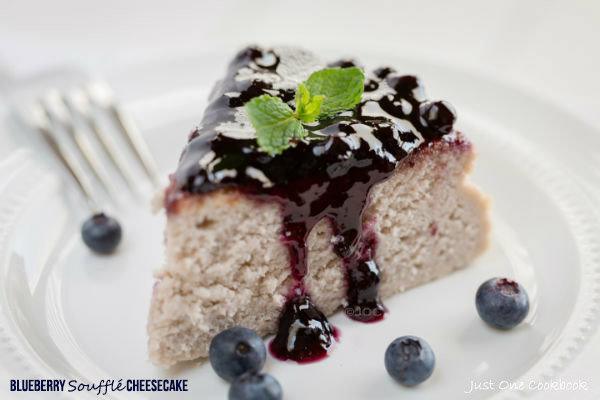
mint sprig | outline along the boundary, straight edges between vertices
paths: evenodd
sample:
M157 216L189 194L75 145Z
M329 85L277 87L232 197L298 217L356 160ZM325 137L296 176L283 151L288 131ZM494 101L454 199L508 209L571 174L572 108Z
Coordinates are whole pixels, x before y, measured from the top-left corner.
M255 129L258 144L260 149L272 155L280 154L291 145L292 141L304 138L309 134L302 123L311 123L323 118L328 118L340 112L352 109L360 102L364 88L364 73L356 67L348 68L329 68L314 72L307 80L299 85L295 94L295 111L278 97L267 95L262 95L251 100L244 105L251 123Z
M322 105L326 97L322 95L312 95L307 87L304 83L301 83L296 90L295 99L295 103L296 107L295 116L303 122L308 123L314 122L320 116Z
M290 106L283 102L280 98L268 95L262 95L249 101L245 106L250 120L256 131L257 140L259 147L269 154L274 155L279 154L289 146L292 139L300 139L305 137L308 133L296 116Z
M324 96L325 98L321 107L319 118L333 115L340 112L351 109L360 102L364 89L364 74L361 69L353 66L348 68L329 68L314 72L305 83L308 90L311 94Z

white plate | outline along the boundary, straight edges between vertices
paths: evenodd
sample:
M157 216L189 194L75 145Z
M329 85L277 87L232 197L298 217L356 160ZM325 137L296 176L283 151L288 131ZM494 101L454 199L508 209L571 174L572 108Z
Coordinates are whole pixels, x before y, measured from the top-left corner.
M382 323L363 325L336 314L331 321L342 330L341 342L326 361L302 366L269 359L265 368L281 382L287 399L325 398L438 399L463 399L472 381L548 381L579 353L596 326L600 293L600 221L593 204L600 199L600 134L545 102L477 74L422 62L359 53L366 65L390 64L407 73L418 73L426 84L430 97L449 99L459 111L458 126L475 142L480 156L472 179L493 198L493 238L491 248L468 269L387 300L390 312ZM152 271L161 264L163 215L153 216L146 205L131 204L117 211L126 235L117 255L106 257L93 256L82 244L77 233L83 215L62 183L32 152L20 152L0 164L0 365L2 377L59 377L93 381L102 379L176 377L189 379L190 392L171 395L163 393L113 394L113 398L165 399L226 398L227 386L207 366L187 365L166 371L153 366L147 359L145 326L152 285ZM202 58L162 62L116 73L109 77L139 122L165 174L173 170L189 129L198 121L211 83L218 78L229 54L205 54ZM512 276L527 288L532 304L526 323L507 333L490 329L477 317L473 296L479 284L491 276ZM417 388L401 388L388 377L383 366L383 352L392 338L409 333L426 338L436 352L437 364L432 378ZM468 398L522 397L527 390L473 392Z

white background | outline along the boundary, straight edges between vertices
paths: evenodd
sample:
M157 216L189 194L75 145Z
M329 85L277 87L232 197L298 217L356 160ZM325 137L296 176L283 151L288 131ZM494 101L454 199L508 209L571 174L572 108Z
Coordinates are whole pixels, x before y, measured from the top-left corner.
M381 52L393 52L479 71L495 79L507 81L560 106L590 124L600 128L600 1L589 0L555 1L550 0L460 1L386 1L382 0L358 1L281 1L182 1L56 0L52 1L0 0L0 76L24 77L52 66L75 65L100 73L162 58L200 52L209 48L233 49L250 42L265 44L293 43L307 47L323 45L345 49L350 56L355 47L371 46ZM600 397L600 335L595 338L577 362L566 370L565 377L590 381L592 392L571 395L549 392L545 398L556 399L568 398L587 399ZM0 132L0 157L10 151L8 136Z

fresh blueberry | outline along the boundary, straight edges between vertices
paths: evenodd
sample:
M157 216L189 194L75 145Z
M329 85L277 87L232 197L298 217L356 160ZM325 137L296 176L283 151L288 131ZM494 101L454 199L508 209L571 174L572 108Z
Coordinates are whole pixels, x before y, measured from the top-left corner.
M413 336L403 336L394 340L388 347L385 354L385 366L388 374L398 382L406 386L414 386L424 381L430 377L433 371L435 364L435 357L431 348L427 342L421 338Z
M277 380L269 374L261 373L247 373L237 378L232 384L229 391L229 400L278 400L282 399L282 390L281 386Z
M212 339L209 350L209 359L214 370L222 378L231 382L236 378L248 372L259 372L265 363L266 357L266 348L261 338L254 331L244 327L236 326L223 331L218 334Z
M457 117L456 112L451 104L445 101L429 101L421 104L419 107L421 122L424 126L428 126L444 134L449 134L452 130Z
M96 214L95 214L84 222L81 228L81 234L84 242L92 251L102 254L108 254L113 252L121 241L122 235L122 230L120 225L117 220L101 212Z
M509 329L514 327L520 323L527 316L529 309L529 301L527 293L520 284L512 280L505 278L492 278L481 285L476 294L476 307L479 315L485 322L494 327L500 329Z

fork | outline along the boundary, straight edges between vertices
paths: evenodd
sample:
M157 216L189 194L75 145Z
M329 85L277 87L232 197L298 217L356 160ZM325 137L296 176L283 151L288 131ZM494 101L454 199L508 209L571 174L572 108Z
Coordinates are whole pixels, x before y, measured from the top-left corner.
M155 162L151 153L133 121L116 101L111 89L105 82L98 80L89 80L61 89L51 86L39 93L29 96L29 104L21 105L19 114L26 123L37 131L71 177L91 210L98 211L102 209L102 199L108 197L109 203L116 205L120 194L107 168L115 170L132 195L138 198L142 197L138 176L144 176L154 189L160 184ZM133 171L133 163L143 173L136 175ZM114 140L119 140L126 145L120 147ZM98 193L98 186L102 189L103 194Z

